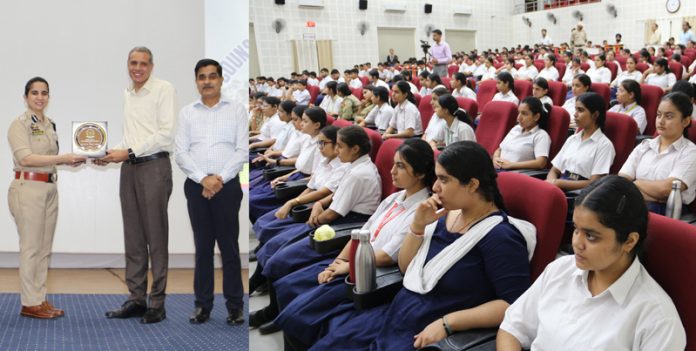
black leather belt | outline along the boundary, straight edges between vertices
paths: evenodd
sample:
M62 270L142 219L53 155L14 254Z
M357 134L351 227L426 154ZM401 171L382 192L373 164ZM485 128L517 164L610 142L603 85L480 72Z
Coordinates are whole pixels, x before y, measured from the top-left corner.
M126 163L131 164L138 164L143 163L157 159L162 158L168 158L169 156L169 152L163 151L164 152L159 152L151 155L140 157L136 157L134 161L130 160L127 160Z
M567 171L563 174L563 177L569 180L575 180L573 181L584 180L588 180L588 178L586 178L578 174Z

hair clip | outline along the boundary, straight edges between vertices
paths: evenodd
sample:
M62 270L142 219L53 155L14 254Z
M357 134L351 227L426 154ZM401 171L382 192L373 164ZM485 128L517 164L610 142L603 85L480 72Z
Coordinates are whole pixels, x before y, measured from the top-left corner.
M620 199L616 210L617 214L621 214L624 210L626 203L626 195L622 195L621 199Z

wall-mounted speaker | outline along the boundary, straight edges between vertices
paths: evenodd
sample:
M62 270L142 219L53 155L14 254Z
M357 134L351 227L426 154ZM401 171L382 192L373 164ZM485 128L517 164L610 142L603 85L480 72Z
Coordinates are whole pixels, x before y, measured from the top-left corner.
M278 5L283 5L285 4L285 0L275 0L275 4Z
M427 15L428 14L432 13L432 4L425 4L424 11Z
M368 1L366 0L359 0L359 9L362 10L366 10L368 7Z

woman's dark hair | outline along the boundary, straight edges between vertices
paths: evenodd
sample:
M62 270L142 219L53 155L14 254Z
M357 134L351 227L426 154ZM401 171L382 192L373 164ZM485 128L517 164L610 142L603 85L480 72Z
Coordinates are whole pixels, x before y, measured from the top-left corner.
M446 88L442 87L438 87L431 92L431 95L436 95L439 97L449 93L449 92Z
M371 148L371 143L370 139L368 135L363 128L355 125L344 127L339 129L337 138L351 149L354 146L359 146L360 152L360 156L366 155L370 152Z
M604 98L598 94L594 92L587 92L577 97L577 101L581 102L590 113L591 114L598 113L598 116L596 120L596 123L599 128L603 130L605 125L606 117L606 106Z
M583 86L588 88L589 89L591 85L591 79L588 75L584 74L579 74L575 76L574 79L577 79Z
M665 71L665 74L667 74L671 72L669 68L669 65L667 59L663 58L661 58L656 60L655 65L663 67Z
M428 79L435 82L439 85L441 85L443 84L441 79L439 75L434 73L428 75Z
M533 84L539 86L539 87L548 91L549 89L548 81L544 78L543 77L539 77L534 80Z
M691 116L693 112L693 105L691 97L683 92L679 91L674 91L664 96L660 101L668 101L674 105L679 111L682 115L682 119L687 118ZM683 136L688 138L688 128L690 127L690 123L683 131Z
M337 92L343 95L344 96L348 96L352 94L352 92L348 85L345 83L339 83L337 86Z
M24 96L27 97L29 92L30 91L33 84L39 82L37 83L42 83L46 84L47 88L47 92L48 90L50 93L49 84L44 78L40 77L34 77L29 80L25 85L25 87Z
M628 62L628 60L631 60L635 63L633 64L637 63L637 62L634 56L632 55L631 55L626 58L626 62Z
M546 58L547 58L551 61L552 65L555 65L557 61L557 58L555 54L549 53L550 54L546 54Z
M419 74L419 77L422 79L427 79L429 77L430 73L426 70L425 70L423 71Z
M416 103L415 98L411 90L411 88L407 81L400 81L395 84L395 85L400 92L407 95L406 99L415 105Z
M413 80L412 79L412 76L410 71L409 71L403 70L405 71L401 71L400 74L397 74L402 76L404 80L409 81Z
M577 57L573 57L575 58L572 58L572 63L575 63L577 65L581 65L582 63L581 58Z
M550 104L544 104L537 98L533 96L528 96L519 104L526 104L529 108L533 116L534 115L539 114L540 118L537 123L540 128L544 130L548 131L548 127L549 117L552 107Z
M606 56L603 54L601 54L594 57L597 58L604 63L605 61L606 63Z
M308 116L310 120L314 123L318 123L320 124L319 129L320 129L326 126L327 122L327 116L325 112L322 108L316 107L310 107L312 108L307 108L304 112L304 114Z
M280 102L280 108L289 115L290 115L294 108L295 108L296 104L295 102L287 100Z
M332 125L328 125L324 127L323 127L320 132L335 145L335 144L337 140L337 134L340 128Z
M506 211L503 199L496 182L497 174L493 166L492 160L489 154L482 146L475 142L471 141L458 141L447 146L439 155L437 161L446 171L450 175L458 179L460 183L467 184L474 178L479 181L479 187L477 191L486 201L492 201L501 211ZM466 163L461 161L466 159Z
M264 97L268 95L264 92L258 92L254 94L254 100L256 100L264 98ZM26 92L27 93L28 93L28 89L25 88ZM32 85L28 85L29 88ZM33 85L33 82L32 83Z
M514 57L509 57L507 60L507 61L514 69L515 64L515 60Z
M337 94L337 87L338 83L335 81L330 81L326 83L325 88L329 90L334 94Z
M423 175L423 185L429 189L431 189L435 179L435 172L434 174L435 164L434 153L431 146L424 140L416 138L408 138L396 150L405 162L409 164L413 169L415 176Z
M463 73L459 72L458 72L453 75L454 80L460 81L459 82L463 85L461 86L465 86L467 82L467 78Z
M489 56L487 59L487 60L490 64L494 64L495 61L493 56Z
M439 96L438 101L439 107L446 109L449 113L462 122L466 123L475 129L474 123L468 114L466 110L460 108L457 101L455 97L448 93Z
M502 72L497 75L496 79L502 82L507 84L507 85L510 91L514 90L514 79L510 73L506 72Z
M266 96L262 98L267 104L273 106L271 107L276 107L280 105L281 101L278 97L272 96Z
M634 94L634 101L639 104L640 104L642 99L641 93L641 89L640 84L636 81L632 79L627 79L622 81L621 85L629 94L632 93Z
M297 105L292 109L292 113L301 118L308 107L307 105Z
M693 84L692 84L687 81L683 80L678 80L673 86L671 92L681 92L687 95L688 97L693 98L695 97L695 93Z
M381 102L388 102L389 100L389 92L387 88L380 86L376 87L372 90L374 96L378 97Z
M639 234L639 239L631 252L634 256L641 253L647 235L648 219L648 210L640 190L628 179L615 175L608 175L586 186L575 200L575 208L583 207L594 213L602 225L615 231L616 235L616 240L620 245L626 242L630 233L635 232Z

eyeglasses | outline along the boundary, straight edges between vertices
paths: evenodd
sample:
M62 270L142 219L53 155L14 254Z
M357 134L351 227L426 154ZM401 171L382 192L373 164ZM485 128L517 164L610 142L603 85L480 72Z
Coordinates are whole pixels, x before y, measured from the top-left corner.
M322 148L326 146L327 144L331 144L334 142L330 141L326 141L320 140L318 142L318 147Z

